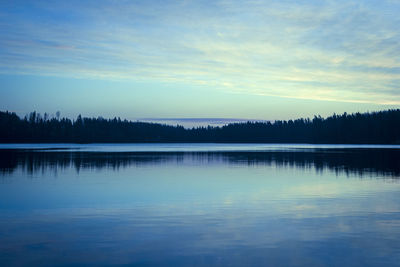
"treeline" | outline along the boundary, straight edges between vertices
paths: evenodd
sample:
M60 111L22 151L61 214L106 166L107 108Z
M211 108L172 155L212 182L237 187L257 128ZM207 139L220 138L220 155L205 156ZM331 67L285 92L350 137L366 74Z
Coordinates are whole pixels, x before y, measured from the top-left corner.
M173 126L154 123L135 122L116 118L112 119L96 118L83 118L79 115L75 120L65 118L51 117L33 112L23 118L18 117L15 113L7 112L0 112L0 143L48 143L52 142L73 143L163 142L207 142L260 143L320 143L347 144L351 143L358 144L400 144L400 109L367 113L361 113L334 115L327 118L316 116L312 119L300 119L284 121L235 123L220 127L202 127L187 129L181 126Z

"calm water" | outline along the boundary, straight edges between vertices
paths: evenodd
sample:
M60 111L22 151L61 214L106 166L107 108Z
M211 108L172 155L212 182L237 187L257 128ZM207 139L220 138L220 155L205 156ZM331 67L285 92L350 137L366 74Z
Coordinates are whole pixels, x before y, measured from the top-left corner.
M266 145L160 144L140 145L79 145L58 144L54 145L0 145L0 266L42 266L111 265L152 266L400 266L400 146Z

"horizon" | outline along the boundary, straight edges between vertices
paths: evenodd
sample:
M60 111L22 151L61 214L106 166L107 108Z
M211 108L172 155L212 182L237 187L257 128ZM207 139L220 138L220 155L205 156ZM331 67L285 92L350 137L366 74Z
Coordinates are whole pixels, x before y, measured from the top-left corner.
M349 112L337 113L335 112L327 116L322 116L319 114L315 114L309 117L296 117L283 120L273 119L259 119L237 118L187 118L189 117L183 118L128 118L116 116L105 117L101 116L86 116L79 114L75 117L62 116L64 115L59 112L59 118L61 119L65 118L75 122L78 116L80 116L83 118L112 120L118 118L122 120L126 120L130 122L153 123L157 124L173 126L182 126L187 129L195 128L200 127L220 127L231 124L238 124L250 122L253 123L265 123L269 122L273 124L277 121L294 121L300 119L311 120L315 117L321 117L322 119L326 119L335 116L341 116L345 114L349 115L353 115L358 113L363 114L372 114L381 112L392 111L396 111L400 109L388 109L384 110L375 110L363 112ZM57 118L56 112L54 113L41 113L36 111L32 111L23 115L18 114L12 111L7 110L3 111L0 110L0 112L4 112L15 113L20 119L29 118L29 116L32 112L36 112L36 114L42 116L46 115L48 119Z
M214 121L215 125L209 125L210 121L205 119L189 120L181 120L181 124L174 122L171 127L167 121L149 121L145 122L124 120L116 117L112 119L106 119L102 117L88 118L79 115L76 119L60 118L60 112L53 116L32 112L24 118L20 118L14 113L0 112L0 126L3 130L0 134L0 142L9 143L48 143L144 143L148 142L163 143L200 143L204 142L213 143L314 143L337 144L400 144L400 109L390 109L384 111L365 113L340 114L324 118L317 116L313 118L304 118L286 121L262 122L244 122ZM206 124L199 126L199 122Z
M0 107L23 115L33 110L41 113L60 110L66 117L76 117L79 113L86 117L165 118L239 118L285 120L297 117L328 116L334 113L395 109L400 107L400 18L400 3L395 1L312 1L299 3L295 1L158 1L116 2L107 0L78 2L74 0L66 2L26 1L2 2L0 12L0 58Z

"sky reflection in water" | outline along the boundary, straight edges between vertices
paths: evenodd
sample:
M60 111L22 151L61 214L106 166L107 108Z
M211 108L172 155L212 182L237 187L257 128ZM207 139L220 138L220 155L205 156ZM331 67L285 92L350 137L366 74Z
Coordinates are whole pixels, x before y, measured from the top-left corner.
M336 149L293 152L155 153L57 152L1 151L0 182L0 265L45 265L118 264L180 266L272 265L337 266L396 266L400 260L400 214L399 151L395 149Z

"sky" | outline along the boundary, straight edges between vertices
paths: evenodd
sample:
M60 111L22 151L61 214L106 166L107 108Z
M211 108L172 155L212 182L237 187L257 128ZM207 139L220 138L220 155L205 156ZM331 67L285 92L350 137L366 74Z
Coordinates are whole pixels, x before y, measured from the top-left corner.
M34 110L54 114L60 110L61 116L74 117L80 114L87 116L119 117L130 119L152 118L172 119L204 118L273 120L357 112L373 111L400 107L400 0L358 1L312 1L267 1L251 0L179 1L159 0L115 1L107 0L85 1L6 1L0 0L0 110L13 111L22 116Z

